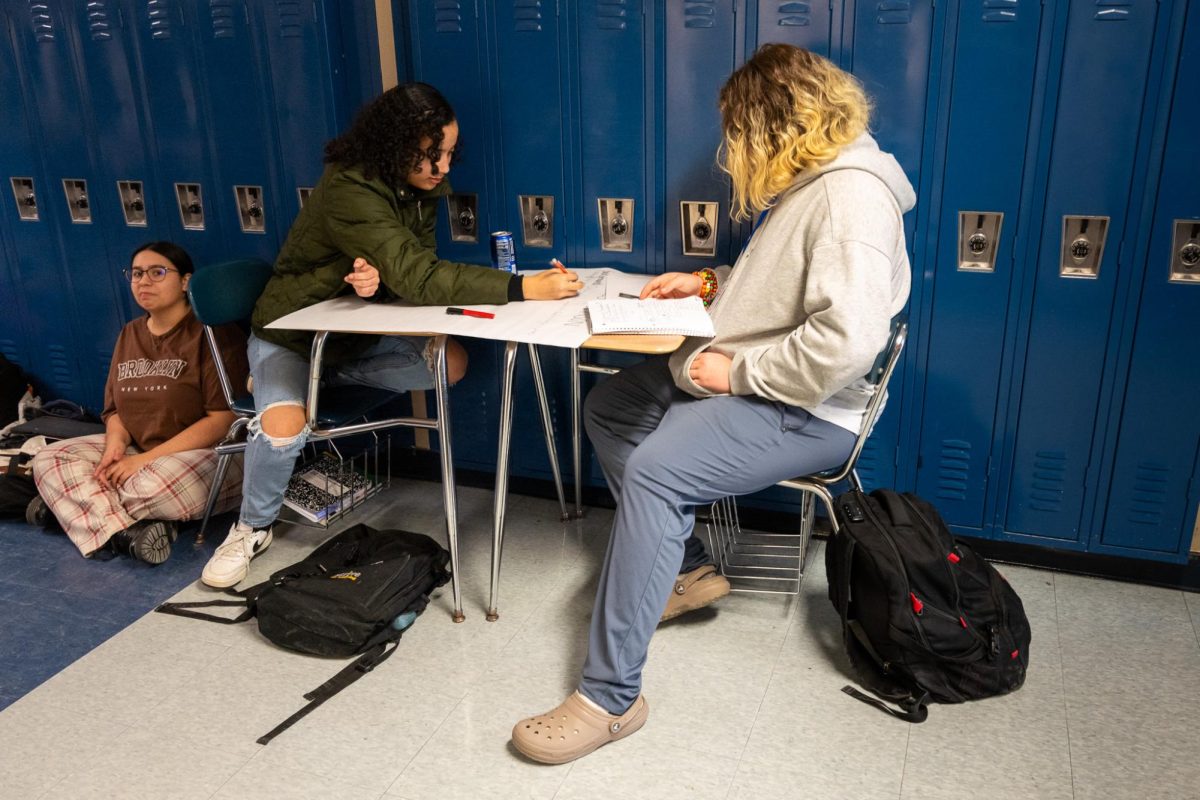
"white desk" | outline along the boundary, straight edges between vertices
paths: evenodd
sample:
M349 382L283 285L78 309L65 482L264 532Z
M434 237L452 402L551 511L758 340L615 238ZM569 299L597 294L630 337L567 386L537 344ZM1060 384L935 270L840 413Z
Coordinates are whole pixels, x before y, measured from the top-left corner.
M618 369L579 362L580 348L651 354L674 352L685 339L681 336L589 335L583 311L588 300L614 295L619 291L637 291L650 276L615 274L611 270L576 269L586 287L578 297L552 302L527 302L502 306L459 304L463 307L494 313L493 320L446 314L446 306L418 306L402 302L388 304L369 303L351 295L319 303L279 319L267 327L314 331L310 376L310 426L316 418L314 400L320 377L323 346L329 333L434 336L437 356L435 375L436 420L406 418L390 424L433 429L439 433L445 510L451 563L455 622L464 620L458 574L456 495L451 448L444 347L448 334L506 342L502 371L499 441L495 483L491 587L486 619L498 620L498 586L504 531L512 418L512 386L518 344L527 344L550 463L563 520L569 520L537 345L569 348L572 352L572 411L576 517L582 515L581 488L580 372L613 373Z

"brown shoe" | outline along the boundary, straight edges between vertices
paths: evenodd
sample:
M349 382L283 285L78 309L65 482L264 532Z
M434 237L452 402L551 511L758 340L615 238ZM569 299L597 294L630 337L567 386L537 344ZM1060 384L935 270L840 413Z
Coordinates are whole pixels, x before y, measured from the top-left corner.
M706 606L730 593L731 587L727 579L718 573L714 565L708 564L678 577L660 620L665 621L686 613Z
M512 742L519 752L536 761L548 764L563 764L588 754L604 745L625 737L640 729L648 717L648 702L640 695L625 714L618 716L607 713L576 691L559 706L545 714L521 720L513 729Z

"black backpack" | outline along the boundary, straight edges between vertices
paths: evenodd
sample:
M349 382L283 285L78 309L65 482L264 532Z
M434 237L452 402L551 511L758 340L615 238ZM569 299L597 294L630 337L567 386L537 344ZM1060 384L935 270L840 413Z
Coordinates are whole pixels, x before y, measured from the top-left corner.
M378 530L359 524L332 537L303 560L274 573L269 580L236 593L242 599L161 604L158 612L231 624L257 617L260 632L274 643L291 650L314 655L337 657L360 656L314 692L304 695L309 704L257 741L264 745L308 713L387 659L394 651L410 619L402 615L419 615L427 606L430 593L449 580L449 553L426 535L397 530ZM242 607L246 610L235 618L218 617L191 609L216 606Z
M868 495L856 490L843 494L834 502L839 529L825 549L830 598L841 618L844 645L860 681L877 696L900 706L900 711L847 685L844 692L909 722L924 722L929 701L956 703L1010 692L1022 686L1029 661L1030 629L1020 598L1000 574L966 545L955 540L933 506L915 495L877 490Z

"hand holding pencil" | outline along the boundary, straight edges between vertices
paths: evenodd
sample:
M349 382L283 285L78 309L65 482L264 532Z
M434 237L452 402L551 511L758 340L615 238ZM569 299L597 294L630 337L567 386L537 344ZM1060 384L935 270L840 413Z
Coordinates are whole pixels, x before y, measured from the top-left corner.
M551 260L552 269L524 277L523 286L524 295L526 300L555 300L578 295L583 287L583 283L577 274L569 270L556 258Z

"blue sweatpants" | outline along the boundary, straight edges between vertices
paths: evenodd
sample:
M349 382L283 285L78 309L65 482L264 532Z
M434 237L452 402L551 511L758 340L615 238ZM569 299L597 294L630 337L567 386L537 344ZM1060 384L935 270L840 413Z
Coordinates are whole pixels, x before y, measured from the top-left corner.
M591 620L588 653L579 690L612 714L623 714L639 695L648 646L678 573L708 562L701 543L694 535L695 507L728 496L752 493L784 480L838 466L849 454L855 437L850 431L816 418L803 409L752 396L691 397L675 386L665 357L654 358L609 377L589 393L585 406L585 426L618 506Z

